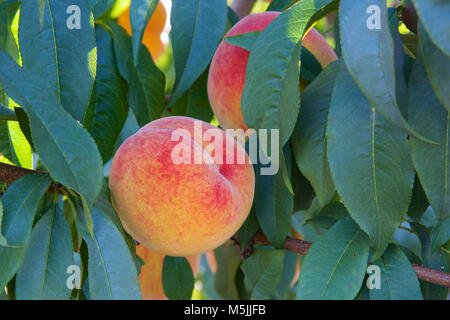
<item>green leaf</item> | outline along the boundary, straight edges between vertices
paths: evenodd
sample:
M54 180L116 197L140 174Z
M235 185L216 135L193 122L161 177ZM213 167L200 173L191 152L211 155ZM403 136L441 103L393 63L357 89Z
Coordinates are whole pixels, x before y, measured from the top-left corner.
M24 247L28 241L34 217L42 197L48 189L52 181L48 175L42 174L25 175L18 179L8 187L2 197L3 209L2 233L6 238L9 246Z
M299 0L272 0L268 8L267 7L267 11L283 11L287 9Z
M450 174L450 161L448 158L449 146L450 112L443 107L434 93L430 83L426 76L423 53L419 50L411 75L409 82L409 95L408 99L409 105L409 122L416 127L419 132L425 133L432 139L440 143L440 145L430 145L412 137L410 143L413 162L419 177L421 183L429 200L439 219L444 219L450 217L450 190L449 186Z
M93 18L87 0L77 1L77 5L80 10L78 17L78 12L67 12L68 8L74 3L70 0L47 0L42 28L40 26L38 10L38 1L24 1L21 6L19 25L19 41L23 68L39 75L42 82L49 85L48 90L57 96L59 101L64 108L68 112L78 121L82 121L87 107L92 90L95 76L96 64L96 48ZM79 16L80 28L69 28Z
M220 0L210 0L206 1L198 0L173 0L172 4L171 19L172 30L171 35L175 66L176 75L176 79L171 103L175 102L194 82L203 72L209 64L224 33L227 21L227 14L228 14L226 1Z
M132 33L132 41L133 59L137 64L139 50L142 45L142 41L145 30L149 21L157 6L159 0L135 0L131 1L130 8L130 22Z
M241 248L245 248L249 242L255 234L260 228L256 215L255 209L253 205L249 215L242 226L241 227L238 232L238 237Z
M88 0L89 4L94 15L94 18L98 18L99 17L109 9L115 2L115 0Z
M163 286L165 294L169 299L174 300L188 300L191 298L194 287L194 276L190 266L186 258L184 257L174 257L166 256L164 259L162 277Z
M0 121L10 120L11 121L17 121L17 119L14 111L11 109L7 107L0 104Z
M26 113L22 108L16 107L14 109L19 125L20 129L27 140L32 149L34 149L33 143L32 140L29 119Z
M258 37L260 33L260 31L252 31L254 32L250 32L242 34L232 36L224 37L224 41L232 45L240 47L248 51L252 51L251 50Z
M19 7L19 3L14 1L5 1L0 4L0 50L4 50L8 53L13 57L15 61L19 61L19 51L15 40L12 31L12 24L15 16ZM7 103L4 101L2 101L2 89L0 86L0 102Z
M3 236L2 229L3 210L3 206L1 198L0 199L0 246L5 246L7 245L7 241L5 237Z
M114 23L109 23L108 25L112 31L112 35L114 43L114 49L117 67L121 75L128 82L128 105L132 108L138 123L141 127L153 120L160 118L165 105L165 98L164 94L165 82L165 76L155 65L150 54L145 46L140 46L137 62L135 65L132 54L131 38L123 28Z
M422 256L423 266L429 268L440 271L449 273L450 267L448 257L449 257L448 250L446 251L440 249L433 253L431 250L431 239L430 235L433 229L431 228L426 228L416 223L412 224L412 226L417 233L421 241L422 245ZM425 281L421 281L421 287L423 296L425 300L445 300L450 292L448 287L441 286Z
M261 174L261 167L258 163L255 167L255 193L254 204L257 219L264 233L272 245L280 249L284 248L284 243L289 230L290 222L294 204L292 195L289 191L283 179L281 170L275 175L267 175ZM285 157L291 160L289 145L286 146L284 151L290 155ZM291 167L290 164L286 167Z
M94 233L92 238L89 234L84 221L77 221L78 228L81 232L88 247L89 293L90 298L96 300L124 299L129 300L141 300L141 296L137 270L133 258L125 241L113 222L109 219L107 215L97 208L92 209L92 217L94 225Z
M365 275L369 253L369 245L367 236L350 217L346 217L337 223L324 235L315 241L305 257L302 264L297 294L297 298L301 300L322 299L320 300L337 299L344 300L353 299L359 291Z
M112 38L108 32L100 26L96 28L96 34L98 55L97 68L97 76L95 82L94 90L88 110L89 115L85 117L85 125L98 146L104 164L112 157L114 149L114 145L125 123L128 114L127 91L126 84L118 72L114 55Z
M435 44L448 56L450 56L450 27L448 18L450 15L450 3L447 1L431 0L412 0L416 9L421 22Z
M48 175L28 175L20 178L10 185L2 196L1 200L3 204L3 214L1 228L1 232L6 239L8 245L13 247L0 246L0 261L3 261L0 265L0 288L4 288L20 267L25 251L24 247L28 241L30 236L33 220L37 211L41 198L50 186L51 180Z
M334 189L334 185L332 180L327 158L326 130L329 106L336 77L339 71L340 62L333 62L304 90L302 97L302 105L298 119L292 137L292 142L293 150L297 164L300 170L311 183L322 206Z
M450 220L448 217L447 219L443 221L439 221L438 223L433 229L431 233L431 252L433 253L441 246L442 246L450 240Z
M437 97L444 107L445 106L449 112L450 110L450 90L448 85L450 78L449 79L450 71L450 57L443 52L435 45L420 22L419 27L419 45L422 52L422 56L430 83L434 90Z
M84 195L88 203L92 203L100 190L103 177L102 161L94 141L89 135L62 107L57 101L57 97L51 94L45 86L41 85L42 80L37 76L21 68L11 60L6 53L0 51L0 63L3 67L0 71L0 81L4 86L8 94L24 108L30 120L33 143L40 158L54 179ZM89 174L85 173L89 167Z
M247 126L256 130L261 129L279 129L281 147L287 142L294 128L300 106L299 71L299 62L301 55L301 40L311 23L337 7L337 2L329 0L304 0L294 5L288 10L272 21L260 34L254 44L247 64L244 88L241 101L244 119Z
M361 0L356 2L352 1L341 1L339 14L341 33L341 43L344 60L351 74L358 86L370 102L377 112L381 114L398 127L406 130L411 134L427 142L432 142L423 137L412 128L406 121L400 110L396 97L394 54L394 44L388 24L386 5L386 0ZM370 22L380 13L380 26L369 30ZM367 13L369 6L377 6L380 12ZM355 39L358 39L358 50L355 50Z
M399 247L392 244L391 243L381 257L372 264L380 267L381 273L380 288L369 290L369 296L371 300L421 300L423 299L418 278L411 264L406 256Z
M371 245L374 249L372 261L381 256L392 236L406 214L411 197L411 191L413 187L414 173L410 158L406 133L393 125L373 108L353 80L343 64L341 70L336 80L330 107L327 131L328 157L333 179L337 190L350 214L357 223L369 236Z
M241 268L245 275L244 281L246 289L251 293L251 298L253 299L260 300L269 298L276 290L282 278L285 252L284 250L256 250L253 254L242 263Z
M416 174L414 184L411 201L409 205L408 212L408 216L412 218L414 221L419 222L421 219L424 213L429 206L430 205L419 179Z
M210 104L208 96L207 88L208 70L206 70L192 85L176 102L171 105L170 111L171 115L175 115L191 117L197 119L204 121L209 123L213 117L213 113Z
M219 247L214 250L214 254L216 258L217 270L214 279L214 286L218 294L224 299L231 300L235 300L239 298L238 291L235 281L238 270L241 263L241 259L240 255L238 251L231 241L226 241L223 245Z
M73 251L70 231L67 222L59 209L55 208L48 211L38 222L33 229L29 243L26 249L24 259L22 265L17 274L16 283L16 298L23 300L65 300L69 298L71 291L67 286L66 282L68 275L66 271L69 266L74 265Z
M330 229L333 225L341 219L347 216L348 212L342 203L338 202L330 202L324 207L315 214L312 218L307 220L314 223L318 226L326 230Z

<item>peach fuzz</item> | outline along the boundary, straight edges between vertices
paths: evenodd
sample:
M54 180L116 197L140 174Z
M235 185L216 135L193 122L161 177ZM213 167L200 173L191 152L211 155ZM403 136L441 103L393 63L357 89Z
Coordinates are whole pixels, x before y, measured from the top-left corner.
M241 106L241 99L244 86L246 66L249 55L249 51L239 47L229 44L223 40L217 49L210 66L207 85L209 100L213 110L221 126L226 129L236 129L238 128L247 129L243 117ZM323 37L316 29L311 28L304 37L301 44L310 51L316 58L323 68L327 66L331 61L338 60L336 54ZM242 19L231 28L225 36L232 36L255 31L263 31L274 19L280 15L280 12L269 11L265 12L252 14ZM307 83L302 83L301 88L305 87Z
M186 129L194 138L194 121L200 122L202 133L211 128L222 134L224 144L233 138L222 130L202 121L186 117L168 117L151 122L125 141L120 147L113 159L110 172L109 183L112 201L124 227L133 237L149 249L169 256L186 256L199 254L218 247L233 235L241 226L249 214L253 200L255 179L253 168L244 149L236 142L236 153L243 152L245 156L245 164L217 164L206 147L211 144L189 138L194 150L200 151L205 159L209 159L211 163L195 164L193 160L188 164L175 164L172 158L172 153L175 147L180 144L180 140L172 141L172 134L177 129ZM224 150L223 157L227 156Z
M136 248L136 253L147 263L141 267L141 271L139 277L139 281L143 300L166 300L167 298L164 292L162 280L163 263L164 261L165 255L149 250L142 245L138 245ZM198 271L200 263L200 255L186 257L191 267L193 273L195 278Z

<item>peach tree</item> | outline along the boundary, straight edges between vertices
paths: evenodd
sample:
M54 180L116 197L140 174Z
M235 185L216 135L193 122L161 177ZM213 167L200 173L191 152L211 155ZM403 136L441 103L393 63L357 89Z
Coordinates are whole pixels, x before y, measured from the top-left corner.
M145 40L158 41L159 34L147 37L149 21L157 16L159 0L0 0L0 299L307 299L446 300L450 285L450 180L449 139L450 117L450 2L433 0L271 0L181 0L163 1L168 13L164 53L159 58ZM199 153L211 163L173 165L174 132L179 129L194 135L183 161ZM230 129L247 133L234 150L226 150ZM197 140L193 123L200 123L201 131L218 129L214 139ZM244 152L246 164L217 163L233 153ZM277 133L268 137L257 134L266 131ZM121 13L130 26L121 25Z

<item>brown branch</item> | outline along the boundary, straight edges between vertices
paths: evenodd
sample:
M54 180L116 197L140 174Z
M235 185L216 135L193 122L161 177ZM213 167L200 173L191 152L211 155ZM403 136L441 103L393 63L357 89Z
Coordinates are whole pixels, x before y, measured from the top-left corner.
M48 174L42 171L32 170L4 163L0 163L0 181L8 184L9 185L13 183L16 180L23 176L33 174ZM49 188L48 193L58 193L64 196L64 190L63 192L64 187L61 183L53 182Z
M238 17L241 19L246 16L250 13L255 3L255 0L234 0L231 5L231 7Z
M447 287L450 287L450 274L448 273L432 269L427 268L413 263L413 267L419 279L429 282Z
M415 271L419 279L428 282L447 287L450 287L450 274L445 272L427 268L413 263L414 272ZM291 237L287 237L284 244L284 249L297 253L301 255L305 255L313 243L307 241L296 239ZM263 231L258 231L253 237L249 244L251 245L256 244L267 245L271 245L269 241L266 237L262 232Z
M413 267L419 279L436 284L448 287L450 287L450 274L440 271L427 268L414 264ZM0 163L0 181L10 184L19 178L26 175L33 174L48 174L44 172L27 169L3 163ZM271 245L269 241L261 231L258 231L249 242L250 248L241 248L241 247L236 234L232 239L238 247L242 258L245 259L253 252L252 248L253 244ZM289 251L295 252L302 255L305 255L313 243L306 241L293 238L287 237L284 244L284 248ZM64 186L57 182L53 182L49 189L48 193L53 193L57 192L60 194L64 194Z

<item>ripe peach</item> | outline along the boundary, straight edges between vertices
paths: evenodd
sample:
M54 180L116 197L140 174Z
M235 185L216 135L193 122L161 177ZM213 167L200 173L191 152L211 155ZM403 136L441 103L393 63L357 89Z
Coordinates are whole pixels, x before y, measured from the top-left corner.
M146 263L141 269L139 277L139 281L143 300L166 300L167 298L164 292L162 281L163 262L164 262L165 255L149 250L142 245L138 245L136 248L136 252ZM191 267L194 277L197 273L199 268L201 255L198 255L186 257Z
M250 53L244 49L222 41L217 49L210 66L208 78L208 94L210 103L215 114L221 126L226 129L235 129L239 128L246 129L241 108L241 100L245 79L246 64ZM323 67L327 66L332 61L337 60L337 56L320 33L312 27L303 39L302 44L306 48L312 53ZM250 15L242 19L229 30L226 36L230 36L242 34L254 31L263 31L275 18L279 16L280 12L269 11Z
M253 168L245 151L234 139L223 130L202 121L186 117L167 117L149 123L122 144L113 158L109 179L112 201L124 227L132 236L150 250L172 256L186 256L199 254L218 247L233 235L241 226L249 214L253 200L255 179ZM185 156L184 151L179 152L180 140L172 135L180 131L176 129L184 129L189 136L183 136L183 142L188 142L193 150L188 158L189 162L176 164L173 154ZM203 141L196 132L204 135L212 131L220 136L212 140L222 141L222 160L218 148L211 150L212 143ZM235 161L231 163L226 157L228 151L228 156L245 156L245 163ZM224 147L227 142L235 145L234 151L228 150ZM196 165L195 158L199 156L206 161Z

